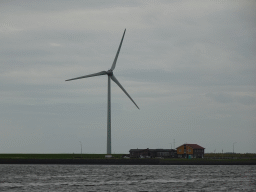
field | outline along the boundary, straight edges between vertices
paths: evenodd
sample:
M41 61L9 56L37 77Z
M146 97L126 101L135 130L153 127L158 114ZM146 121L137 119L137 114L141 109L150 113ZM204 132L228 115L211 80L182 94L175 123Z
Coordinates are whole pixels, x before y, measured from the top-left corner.
M0 159L82 159L101 159L105 158L105 154L68 154L0 154ZM122 155L124 154L112 154L113 158L122 158Z
M232 159L230 158L235 159L254 159L256 158L256 154L254 153L239 154L241 153L228 154L224 153L225 154L219 153L206 153L204 156L204 158L217 159Z
M105 158L105 154L45 154L0 154L0 164L100 164L123 165L256 165L256 158L255 154L229 154L224 156L216 154L205 154L205 158L201 159L199 158L195 159L173 158L169 159L167 158L163 159L155 158L141 158L143 159L135 158L127 159L123 158L124 154L113 154L111 159Z
M105 159L105 154L59 154L0 154L0 159ZM256 154L231 154L210 153L209 153L207 153L204 155L204 159L256 159ZM119 159L123 157L125 155L123 154L112 154L112 157L116 159Z

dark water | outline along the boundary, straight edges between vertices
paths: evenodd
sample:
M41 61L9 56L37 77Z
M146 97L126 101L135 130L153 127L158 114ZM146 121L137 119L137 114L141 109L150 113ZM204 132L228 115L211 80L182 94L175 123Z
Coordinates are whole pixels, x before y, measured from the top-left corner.
M166 166L160 165L161 166L144 165L146 166L132 165L0 165L0 191L256 191L256 166L203 166Z

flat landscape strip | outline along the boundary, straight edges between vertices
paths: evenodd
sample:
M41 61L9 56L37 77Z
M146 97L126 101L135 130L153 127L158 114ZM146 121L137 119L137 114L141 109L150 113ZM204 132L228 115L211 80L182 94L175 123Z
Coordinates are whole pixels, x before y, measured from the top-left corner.
M0 154L0 159L76 159L83 158L90 159L105 158L105 154L69 154ZM123 154L112 154L113 158L122 158Z
M8 159L12 158L19 159L77 159L81 158L88 159L95 159L99 158L104 159L106 154L72 154L74 153L66 154L27 154L19 153L21 154L15 153L17 154L0 154L0 159ZM204 159L237 159L256 159L256 154L240 154L236 153L232 154L212 154L207 153L204 155ZM112 157L115 158L121 158L124 156L129 156L129 154L112 154Z
M159 159L2 159L4 158L0 159L0 164L92 164L113 165L256 165L256 160L212 160L192 159L194 160L186 159L165 160Z

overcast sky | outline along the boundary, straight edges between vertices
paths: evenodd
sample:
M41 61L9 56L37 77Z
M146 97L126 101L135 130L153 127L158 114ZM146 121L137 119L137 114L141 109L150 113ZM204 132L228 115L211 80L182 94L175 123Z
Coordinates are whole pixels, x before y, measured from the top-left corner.
M114 73L116 77L141 109L139 110L113 81L111 85L112 95L112 153L128 153L131 148L174 148L174 138L176 147L185 143L198 144L205 148L205 152L233 152L233 143L237 153L255 153L256 137L256 21L256 2L252 0L164 1L49 1L13 1L0 1L0 131L0 153L79 153L81 140L84 153L106 153L107 109L107 75L67 82L64 80L110 69L125 28L126 32Z

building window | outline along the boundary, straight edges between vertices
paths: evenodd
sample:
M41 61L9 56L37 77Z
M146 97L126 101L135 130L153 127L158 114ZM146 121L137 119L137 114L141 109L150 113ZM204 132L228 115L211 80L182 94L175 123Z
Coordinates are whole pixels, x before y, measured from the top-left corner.
M181 152L181 149L179 149L179 152Z

